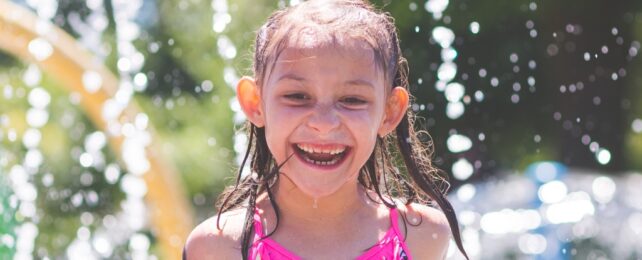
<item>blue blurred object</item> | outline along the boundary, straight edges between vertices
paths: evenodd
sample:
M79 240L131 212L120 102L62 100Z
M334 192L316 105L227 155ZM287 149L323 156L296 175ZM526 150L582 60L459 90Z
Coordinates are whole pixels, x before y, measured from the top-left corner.
M528 166L525 173L527 177L535 183L537 190L543 185L555 180L560 180L568 173L568 167L559 162L553 161L543 161L534 163ZM534 232L543 236L546 238L546 250L541 254L535 255L535 259L541 260L556 259L571 259L570 254L568 254L571 244L567 242L559 240L555 234L556 226L552 224L542 225L538 228L534 230ZM542 202L539 196L533 196L533 200L531 203L531 207L535 209L542 207Z

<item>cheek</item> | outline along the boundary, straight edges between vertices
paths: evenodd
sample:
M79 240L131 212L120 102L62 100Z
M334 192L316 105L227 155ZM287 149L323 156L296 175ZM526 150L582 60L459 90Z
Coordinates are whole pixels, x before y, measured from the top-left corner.
M351 128L351 131L356 134L355 138L363 137L372 138L376 138L377 133L382 121L382 114L377 111L369 110L360 110L358 111L349 111L344 114L343 120L348 128Z
M278 162L282 162L288 155L288 151L290 150L289 143L289 137L294 130L300 117L296 111L277 106L271 107L269 105L265 107L265 125L266 141L271 152Z

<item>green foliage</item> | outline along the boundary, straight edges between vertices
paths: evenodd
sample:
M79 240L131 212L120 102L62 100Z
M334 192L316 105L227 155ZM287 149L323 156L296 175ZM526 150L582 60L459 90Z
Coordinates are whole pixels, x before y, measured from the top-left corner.
M15 253L15 243L16 239L15 228L18 225L15 216L17 209L16 204L10 202L15 198L8 184L4 171L0 167L0 241L0 259L11 259ZM5 153L0 148L0 157Z

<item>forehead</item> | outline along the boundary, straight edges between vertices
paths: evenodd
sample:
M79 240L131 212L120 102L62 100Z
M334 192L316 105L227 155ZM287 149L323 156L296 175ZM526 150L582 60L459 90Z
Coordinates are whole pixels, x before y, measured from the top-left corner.
M294 36L289 37L286 41L281 50L277 51L277 55L273 64L273 69L271 74L277 74L295 72L303 72L310 69L324 69L328 72L344 72L352 74L356 77L370 77L376 80L383 80L384 77L382 72L381 65L372 47L367 41L353 38L343 37L339 37L326 33L320 33L314 30L302 30ZM332 74L326 76L341 76Z

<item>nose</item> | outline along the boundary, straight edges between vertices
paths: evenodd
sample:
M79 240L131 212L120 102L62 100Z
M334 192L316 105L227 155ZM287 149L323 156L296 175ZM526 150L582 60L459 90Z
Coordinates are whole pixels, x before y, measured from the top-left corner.
M339 127L340 123L340 119L334 110L332 105L320 105L315 106L314 110L307 120L307 125L311 128L315 130L320 133L328 133L335 129Z

